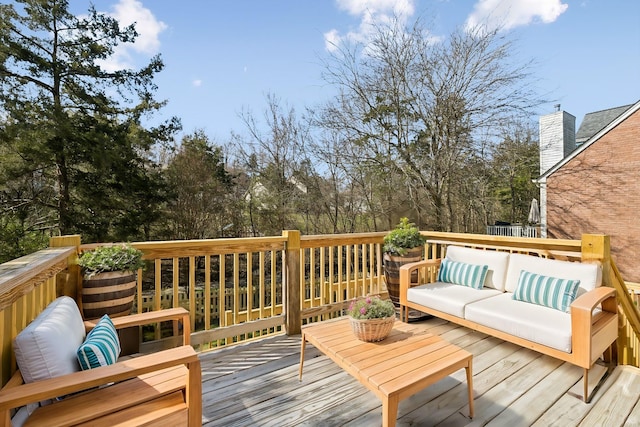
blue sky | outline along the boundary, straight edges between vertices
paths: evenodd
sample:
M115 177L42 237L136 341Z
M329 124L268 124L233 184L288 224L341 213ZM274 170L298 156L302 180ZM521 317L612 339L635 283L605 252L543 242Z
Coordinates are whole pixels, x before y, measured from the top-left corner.
M327 39L339 43L346 38L367 39L367 23L383 19L395 12L410 21L418 17L432 24L433 35L445 37L455 28L478 22L501 22L514 37L518 60L534 59L538 65L531 71L538 81L539 92L553 101L538 108L541 114L551 113L558 102L564 110L576 116L578 126L586 113L633 103L640 99L640 1L630 0L281 0L93 0L97 10L111 13L125 24L135 21L141 37L136 44L121 51L104 66L142 66L152 54L161 53L166 69L157 77L158 99L167 99L168 105L162 111L162 117L179 116L186 133L202 128L218 144L226 143L232 130L241 134L245 131L238 115L243 110L251 111L259 118L266 106L266 94L273 93L285 104L301 112L305 107L321 104L335 92L322 81L322 58L327 55ZM82 13L88 2L80 0L70 0L72 11Z

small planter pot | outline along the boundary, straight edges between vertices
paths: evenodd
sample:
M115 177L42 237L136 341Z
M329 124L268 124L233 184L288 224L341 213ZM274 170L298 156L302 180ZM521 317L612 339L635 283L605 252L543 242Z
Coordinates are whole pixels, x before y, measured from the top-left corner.
M82 287L82 297L83 315L85 319L95 319L107 314L112 317L124 316L130 314L136 291L136 273L129 271L124 272L119 271L94 274L91 278L84 277Z
M395 320L395 316L390 317L373 319L355 319L350 316L350 322L352 330L357 339L367 342L376 342L384 340L390 333L393 327Z

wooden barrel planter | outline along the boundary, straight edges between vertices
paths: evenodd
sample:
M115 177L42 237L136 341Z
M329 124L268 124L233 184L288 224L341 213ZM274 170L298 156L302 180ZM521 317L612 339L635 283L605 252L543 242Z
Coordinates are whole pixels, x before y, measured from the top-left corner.
M410 249L405 255L401 256L384 253L383 259L386 285L390 298L395 305L399 307L399 268L406 264L423 260L422 259L422 246ZM414 282L418 280L417 271L414 271L411 276L411 281Z
M129 271L124 272L119 271L94 274L91 278L84 277L82 287L82 299L83 315L85 319L95 319L107 314L111 317L116 317L130 314L136 291L136 273Z

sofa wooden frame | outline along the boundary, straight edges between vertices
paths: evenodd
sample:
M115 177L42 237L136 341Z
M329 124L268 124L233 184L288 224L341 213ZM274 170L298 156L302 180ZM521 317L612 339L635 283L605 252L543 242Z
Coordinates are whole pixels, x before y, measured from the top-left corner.
M127 328L165 321L181 322L183 329L182 345L174 348L131 358L125 358L111 365L32 383L24 384L19 369L0 392L0 426L11 426L11 410L27 404L55 398L59 396L70 396L55 403L36 409L26 422L24 426L79 425L104 426L123 425L175 425L202 426L202 390L200 361L190 342L190 328L189 313L181 307L116 318L112 319L117 329ZM85 327L89 330L95 325L96 321L85 321ZM108 384L113 384L107 387L100 387Z
M400 268L400 315L403 322L408 322L410 309L417 310L460 325L536 351L583 368L583 400L588 403L601 384L604 376L589 396L588 389L588 372L600 356L604 354L605 361L609 362L609 373L615 364L615 341L617 337L618 321L616 294L615 289L601 286L578 297L570 306L572 337L572 352L568 353L528 340L446 313L407 300L407 291L411 287L434 282L440 265L441 259L425 260L405 265ZM411 277L417 273L425 280L418 283L412 283ZM602 310L593 316L593 310L600 305Z

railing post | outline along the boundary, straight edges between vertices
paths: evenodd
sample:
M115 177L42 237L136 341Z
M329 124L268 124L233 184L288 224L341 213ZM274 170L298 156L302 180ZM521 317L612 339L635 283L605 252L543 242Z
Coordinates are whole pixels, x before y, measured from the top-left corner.
M581 239L582 245L581 244L582 262L597 261L602 264L602 273L603 285L612 287L610 261L610 237L607 235L600 235L584 234Z
M81 277L80 268L77 263L79 248L81 241L81 235L67 235L65 236L55 236L50 238L50 247L63 247L76 246L76 252L68 258L68 266L66 272L59 273L56 278L56 292L57 296L65 295L74 298L82 310L81 301L81 292L80 283Z
M287 335L296 335L301 333L301 303L300 280L300 232L296 230L285 230L282 235L287 239L285 245L285 267L283 284L285 313L285 327Z
M603 286L615 287L617 295L618 311L620 318L616 346L618 363L638 365L632 343L638 340L634 340L633 325L637 329L640 322L636 307L630 297L629 292L624 281L620 276L616 274L617 270L612 264L611 257L609 236L601 235L582 235L582 261L597 260L602 263L603 272Z

